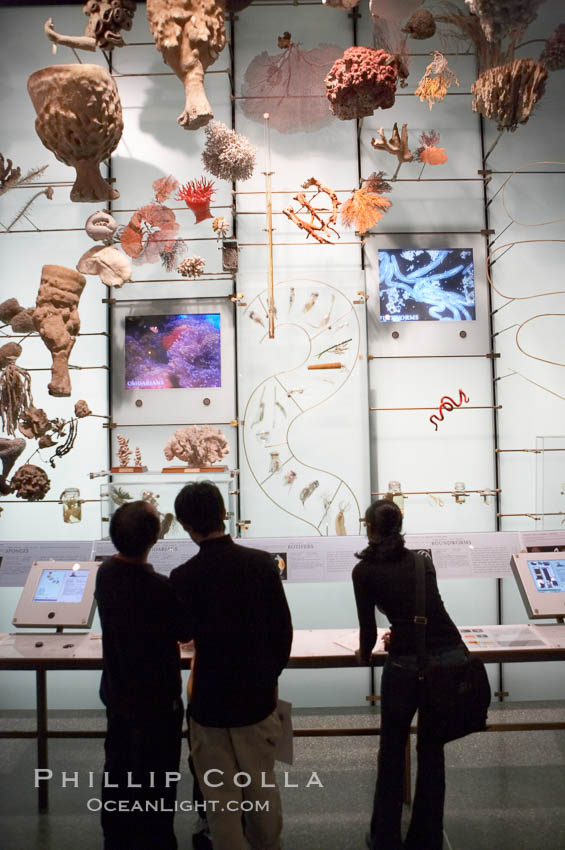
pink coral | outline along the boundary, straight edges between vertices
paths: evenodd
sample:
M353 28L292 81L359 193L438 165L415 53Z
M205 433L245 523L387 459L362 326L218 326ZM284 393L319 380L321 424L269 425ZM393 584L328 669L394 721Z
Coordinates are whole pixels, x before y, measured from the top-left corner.
M167 177L159 178L154 181L152 185L155 193L155 198L158 203L162 203L170 197L179 187L179 182L171 174Z
M167 207L157 203L153 203L142 207L133 214L121 237L121 245L126 254L133 258L137 265L145 263L155 263L160 259L162 254L167 254L172 250L176 241L179 228L174 212Z
M185 428L177 429L174 434L168 441L164 448L165 457L170 461L175 457L191 466L212 465L222 461L224 456L230 452L228 442L221 430L208 425L203 426L190 426Z
M180 188L176 196L176 200L184 200L187 205L194 213L196 223L212 217L210 210L210 202L215 191L213 181L203 178L190 181Z
M382 50L364 47L350 47L344 52L343 57L335 62L325 79L326 91L332 113L342 121L370 116L376 108L388 109L394 105L397 85L399 78L403 79L406 73L396 57Z

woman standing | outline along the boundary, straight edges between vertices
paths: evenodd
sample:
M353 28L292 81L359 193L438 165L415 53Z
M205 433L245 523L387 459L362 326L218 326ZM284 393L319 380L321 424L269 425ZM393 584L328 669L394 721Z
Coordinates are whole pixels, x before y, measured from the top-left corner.
M360 629L359 662L368 665L377 636L375 605L386 615L391 625L387 659L381 680L381 729L377 780L374 799L369 846L373 850L441 850L443 839L443 812L445 789L445 773L443 743L434 727L433 718L424 708L418 713L417 778L410 825L404 845L401 838L401 822L403 791L404 758L411 722L419 704L419 689L415 618L416 612L416 570L414 553L406 549L401 531L402 513L395 503L380 499L369 507L365 515L369 544L359 555L360 560L352 572ZM465 662L466 651L457 629L445 609L437 587L435 570L431 559L425 557L425 614L427 621L425 632L427 664L456 664Z

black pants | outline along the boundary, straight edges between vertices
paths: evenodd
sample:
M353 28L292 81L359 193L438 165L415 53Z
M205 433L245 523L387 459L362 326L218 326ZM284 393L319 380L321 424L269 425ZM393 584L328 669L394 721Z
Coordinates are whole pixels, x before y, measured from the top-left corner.
M417 665L415 656L391 657L385 663L381 685L381 730L377 777L371 826L371 847L375 850L400 850L403 846L409 850L441 850L443 842L443 813L445 790L445 772L443 744L434 727L433 715L423 709L418 714L417 761L417 777L410 825L404 846L401 839L401 823L405 750L408 739L411 722L418 708L419 692ZM465 649L457 647L427 658L429 663L448 664L465 663Z
M116 714L107 708L107 732L105 742L105 760L103 781L101 822L104 835L104 850L178 850L173 824L177 785L174 781L167 782L166 773L178 771L180 758L183 709L181 700L177 700L167 709L146 717L131 718Z

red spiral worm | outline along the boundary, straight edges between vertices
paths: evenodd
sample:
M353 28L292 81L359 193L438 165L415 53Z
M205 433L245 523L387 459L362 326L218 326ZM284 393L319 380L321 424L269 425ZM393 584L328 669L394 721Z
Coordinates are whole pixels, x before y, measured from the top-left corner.
M453 400L450 396L443 396L440 401L438 412L438 414L432 414L429 418L429 420L434 426L437 432L439 422L444 420L443 411L450 412L455 408L459 408L464 403L468 403L469 399L463 390L459 388L459 401L457 402Z

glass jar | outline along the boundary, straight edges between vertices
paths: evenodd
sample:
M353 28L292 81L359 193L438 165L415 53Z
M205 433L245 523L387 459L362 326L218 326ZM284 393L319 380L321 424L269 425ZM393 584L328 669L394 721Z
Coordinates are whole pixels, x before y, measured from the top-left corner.
M81 521L82 517L82 505L80 497L80 490L77 488L66 488L61 494L59 500L63 507L63 521L66 523L77 523Z

